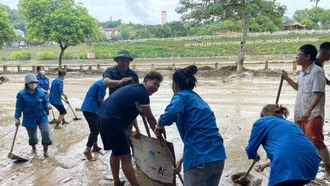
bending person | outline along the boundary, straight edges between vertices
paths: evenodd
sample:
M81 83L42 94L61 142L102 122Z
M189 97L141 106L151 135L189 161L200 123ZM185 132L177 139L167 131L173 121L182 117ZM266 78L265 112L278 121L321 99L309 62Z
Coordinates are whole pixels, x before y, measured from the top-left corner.
M274 104L269 104L262 108L261 115L260 113L261 118L254 122L246 151L249 159L258 159L257 150L261 144L267 153L268 160L262 164L258 165L256 171L261 172L267 167L270 166L270 172L268 184L270 186L301 186L306 184L315 179L321 159L316 148L303 132L298 125L285 119L288 114L288 110L284 107Z
M108 97L101 106L98 114L100 117L100 132L104 147L104 150L112 150L112 153L110 157L110 163L113 174L118 174L117 170L119 170L118 164L114 163L114 159L119 158L122 165L122 169L126 177L132 186L137 186L139 185L132 165L131 158L130 148L126 131L129 126L142 111L147 119L152 130L155 130L157 122L152 113L150 107L150 101L149 96L158 91L159 86L163 79L162 75L154 70L146 74L142 84L137 84L127 85L117 90ZM115 175L114 178L115 186L125 185Z
M198 94L193 91L197 81L194 75L198 70L195 65L191 65L186 68L177 70L173 75L172 81L172 89L174 94L170 103L166 108L165 113L160 116L155 132L157 135L165 130L161 127L172 125L175 121L184 145L183 159L182 157L179 161L175 173L180 172L182 163L183 161L184 179L184 185L187 186L199 185L218 186L222 173L226 156L222 137L219 133L219 130L216 123L216 119L213 112L209 106Z
M97 152L101 150L97 143L97 137L99 133L99 130L97 126L97 122L98 116L97 114L102 103L103 103L106 92L106 88L103 83L103 79L96 81L89 89L86 95L83 103L81 109L85 118L87 121L89 126L90 132L86 146L86 151L85 149L84 154L89 161L93 160L93 155L92 157L91 151L93 152Z

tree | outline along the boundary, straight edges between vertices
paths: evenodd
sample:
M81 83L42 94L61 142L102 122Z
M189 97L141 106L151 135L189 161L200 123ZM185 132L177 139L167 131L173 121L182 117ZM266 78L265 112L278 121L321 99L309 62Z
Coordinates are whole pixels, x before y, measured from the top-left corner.
M1 49L5 42L9 43L15 40L16 38L16 34L13 27L10 22L8 16L8 14L5 7L1 4L0 5L0 41L0 49Z
M156 37L163 38L167 38L171 36L172 35L172 31L170 26L169 26L167 22L166 24L164 24L160 26L157 28Z
M330 9L326 10L324 10L322 14L321 13L319 18L322 28L323 29L330 29L330 18L329 20L330 14Z
M242 31L242 38L241 42L239 58L237 68L238 71L242 71L243 67L245 47L246 39L247 35L249 18L254 18L256 23L261 27L267 28L271 24L275 25L280 28L284 27L283 26L282 18L287 7L275 2L276 1L256 0L212 0L214 1L206 0L202 0L198 1L192 0L180 0L180 4L183 6L176 8L176 13L183 14L181 18L185 21L190 21L194 24L200 24L212 22L215 20L232 20L234 21L243 20ZM269 28L269 31L271 31L275 28Z
M71 46L76 46L83 42L96 40L101 37L100 31L98 27L98 21L89 15L88 11L81 3L75 4L74 0L54 0L50 1L40 0L19 0L18 8L25 18L27 22L28 37L32 38L50 41L54 41L58 43L61 50L59 56L59 68L62 68L62 57L66 49Z
M122 23L121 19L116 20L112 21L112 20L104 22L99 23L99 27L108 28L115 28L122 24Z
M15 29L17 29L22 30L26 35L26 27L25 29L26 24L25 20L22 14L20 14L17 10L13 9L12 10L9 6L5 5L5 7L7 10L9 17L9 19L12 25Z
M329 18L328 16L330 15L329 12L330 10L325 10L324 8L318 7L314 7L310 9L298 10L297 9L293 15L293 18L297 21L306 26L307 29L318 29L320 25L325 28L328 28Z
M184 24L180 21L174 21L167 24L171 27L173 37L174 36L186 36L187 32L187 30L184 26Z

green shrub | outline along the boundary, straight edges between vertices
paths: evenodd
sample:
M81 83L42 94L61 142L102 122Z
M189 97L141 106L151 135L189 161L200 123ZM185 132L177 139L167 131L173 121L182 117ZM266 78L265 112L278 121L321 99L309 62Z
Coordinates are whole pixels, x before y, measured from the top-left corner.
M49 51L45 51L43 52L38 52L36 56L37 60L53 60L57 59L57 58L53 52Z
M65 51L62 57L62 59L69 60L74 59L74 56L73 56L71 51Z
M2 57L2 61L7 61L7 58L6 57Z
M80 52L78 55L78 59L87 59L87 55L88 51L84 51L86 52Z
M20 60L18 61L23 60L30 60L31 58L31 53L29 51L23 50L22 51L16 52L12 52L10 56L10 59L13 60Z

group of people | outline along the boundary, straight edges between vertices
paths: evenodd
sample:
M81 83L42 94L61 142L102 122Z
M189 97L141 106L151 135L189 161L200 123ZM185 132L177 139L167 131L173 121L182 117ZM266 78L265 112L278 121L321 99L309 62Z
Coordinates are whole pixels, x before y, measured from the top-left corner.
M59 129L63 127L59 126L61 122L65 123L64 116L66 111L61 99L68 103L67 97L63 90L63 81L66 75L65 71L61 70L58 71L58 77L52 83L51 89L49 83L49 78L45 75L45 71L43 66L37 66L38 75L30 73L25 76L25 85L24 89L18 92L16 98L16 107L14 116L15 120L15 126L18 127L21 123L20 118L23 112L23 119L22 124L26 129L28 133L29 139L29 144L32 148L32 152L36 152L36 145L38 144L37 129L38 126L41 132L44 157L48 157L48 146L52 144L50 133L48 118L49 112L52 108L51 105L53 105L60 113L59 117L56 121L55 129Z
M315 179L319 168L321 159L325 168L325 177L330 177L330 159L328 149L324 142L323 130L325 109L325 88L326 84L329 80L327 79L323 68L324 62L330 60L330 42L325 42L320 45L319 53L314 45L307 44L300 47L296 56L296 63L302 67L297 81L292 80L288 75L286 71L282 70L282 77L297 93L294 109L294 123L285 119L289 113L287 109L281 105L273 104L266 105L262 110L259 118L253 125L249 142L246 151L249 159L253 159L259 161L257 150L261 144L267 153L267 160L257 166L256 171L263 171L266 167L270 166L270 173L268 185L285 186L301 186Z
M219 185L220 180L225 163L226 155L222 136L219 132L214 113L206 102L194 91L197 81L195 75L199 69L194 65L176 70L172 77L172 90L174 94L164 113L156 120L150 108L150 96L157 92L163 79L162 75L156 71L148 72L140 83L136 72L128 67L134 59L127 50L120 50L114 58L118 65L106 69L103 74L103 78L95 82L89 89L82 105L81 110L89 125L90 133L84 154L90 161L95 160L91 153L101 149L97 144L97 138L99 133L103 143L104 150L113 150L109 159L115 186L121 186L126 183L119 178L119 170L120 164L127 179L132 186L139 186L131 160L131 144L129 136L138 137L140 133L136 118L139 114L147 118L150 127L154 132L157 138L161 139L165 131L164 127L176 123L181 138L184 144L183 155L178 161L173 173L180 173L183 165L184 186L215 186ZM330 59L330 43L322 43L317 57L317 49L312 45L304 45L299 50L296 58L297 64L303 66L298 82L294 82L283 70L282 77L298 92L294 112L296 124L285 119L289 112L285 107L277 104L270 104L263 107L258 120L254 123L246 150L249 159L259 160L257 152L261 144L266 151L268 159L263 163L257 166L256 171L263 171L267 166L271 167L269 185L283 186L288 185L304 185L315 178L322 158L327 173L330 172L330 164L329 152L323 141L323 126L326 77L322 67L324 62ZM47 89L38 89L35 78L28 74L25 79L25 89L18 93L15 116L18 127L21 112L24 113L23 125L27 128L30 146L37 144L36 127L48 132L42 142L45 148L52 143L49 137L48 121L45 109L50 107L46 93ZM29 102L37 106L24 108L23 102ZM61 108L58 102L51 102L60 112ZM58 97L64 96L67 102L67 96L60 90ZM109 97L105 100L106 88L109 88ZM59 83L65 78L57 80ZM131 131L134 125L135 131Z

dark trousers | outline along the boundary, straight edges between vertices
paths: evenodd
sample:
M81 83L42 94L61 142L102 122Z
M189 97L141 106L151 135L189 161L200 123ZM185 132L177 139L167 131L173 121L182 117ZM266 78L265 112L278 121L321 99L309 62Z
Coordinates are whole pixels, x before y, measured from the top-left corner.
M97 125L98 115L94 113L83 111L83 114L89 125L90 131L90 132L87 143L87 147L92 147L94 143L98 142L97 141L97 137L99 133L99 130Z

